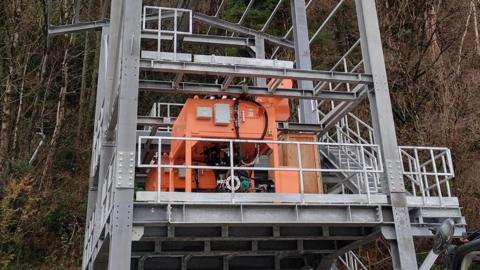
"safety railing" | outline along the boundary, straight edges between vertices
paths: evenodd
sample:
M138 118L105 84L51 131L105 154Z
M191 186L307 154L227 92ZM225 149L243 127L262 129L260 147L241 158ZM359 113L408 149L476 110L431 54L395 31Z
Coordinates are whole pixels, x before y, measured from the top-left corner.
M155 117L159 117L171 119L177 117L184 105L185 104L178 103L158 102L153 105L151 110L150 111L150 116Z
M339 260L340 265L348 270L369 270L356 254L353 251L349 251L343 255L338 257L338 262Z
M414 196L420 196L424 198L429 197L452 197L450 185L450 180L455 177L451 153L448 148L436 147L401 146L399 149L401 157L404 180L407 190Z
M84 241L83 252L82 269L85 269L86 265L85 265L88 260L89 260L91 255L92 255L95 245L94 246L95 236L94 232L95 226L95 221L97 214L95 210L93 210L90 219L86 222Z
M113 183L115 171L115 158L112 158L112 159L109 165L105 180L104 181L102 188L101 197L101 214L100 223L102 227L105 225L113 207Z
M102 142L103 126L104 114L104 110L103 106L102 106L99 113L99 116L95 124L95 128L93 140L92 154L91 169L91 175L93 175L98 166L100 155Z
M149 116L150 117L161 119L164 125L158 127L158 131L163 132L171 132L171 129L180 112L184 105L185 104L178 103L158 102L154 103L150 111ZM145 129L150 130L151 126L146 126Z
M99 209L95 208L92 212L92 214L86 225L83 252L83 259L82 263L85 264L93 253L95 246L95 242L99 237L101 233L101 228L105 228L108 221L108 219L113 208L113 179L115 171L115 159L113 156L110 161L106 176L103 180L102 190L99 190L101 200ZM83 265L81 269L85 269L85 265Z
M327 132L322 140L329 141L333 141L341 143L347 143L370 144L374 144L374 131L372 127L353 114L349 113L344 117L335 125L335 129L331 132Z
M364 192L358 193L366 195L369 202L371 194L368 179L375 175L376 179L383 172L383 168L379 160L381 160L380 153L378 145L356 144L346 144L322 142L307 142L285 141L231 139L203 138L180 137L144 136L139 136L138 140L137 159L137 167L148 169L157 168L157 187L162 187L162 176L161 169L169 170L173 169L192 170L224 170L229 172L232 177L226 177L225 183L233 187L239 184L235 182L236 172L243 171L298 172L299 178L299 192L303 198L305 194L304 174L309 173L344 173L350 175L358 175L357 182L358 186L363 188ZM162 145L162 142L167 142L171 145L174 142L197 142L222 143L226 144L225 151L229 159L229 164L222 166L214 166L195 164L183 164L163 163L161 158L157 158L157 163L154 160L142 162L145 151L142 146L147 140L159 147L156 150L156 157L165 150ZM254 144L274 146L287 145L294 145L296 148L296 162L297 166L276 167L272 166L257 166L248 167L234 164L235 148L235 144ZM302 146L315 146L319 152L321 148L347 148L360 158L360 162L356 164L358 166L348 166L349 158L342 153L339 155L339 159L346 162L339 163L337 168L317 167L305 167L303 160L306 156L302 154ZM161 188L157 188L157 199L160 199ZM230 192L235 196L236 188L230 188ZM369 160L372 165L367 165L366 160ZM258 155L255 163L258 165Z
M157 35L157 57L161 57L162 45L162 35L166 34L173 35L173 45L171 46L173 49L173 61L177 61L177 45L178 35L188 35L192 34L192 10L186 9L151 6L144 6L143 10L142 27L142 32L152 33ZM182 16L186 13L188 22L188 27L186 31L179 30L179 22L178 17ZM173 20L170 22L167 20Z

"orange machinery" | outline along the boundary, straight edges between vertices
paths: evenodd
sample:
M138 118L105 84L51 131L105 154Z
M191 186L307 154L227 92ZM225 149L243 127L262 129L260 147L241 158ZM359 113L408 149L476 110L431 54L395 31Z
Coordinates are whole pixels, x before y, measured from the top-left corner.
M187 100L173 126L171 137L234 139L261 140L275 141L279 139L275 121L286 121L290 116L290 112L288 99L273 97L262 97L255 100L227 98L221 99L202 99L195 97ZM299 193L299 173L295 171L275 171L269 174L274 179L268 180L268 175L261 180L253 171L248 169L260 155L268 155L272 167L281 167L279 144L262 144L242 142L243 143L234 143L234 165L238 167L245 167L245 171L241 170L235 171L234 181L231 181L230 170L190 169L161 169L161 189L165 191L213 191L221 192L233 189L245 192L267 191L269 180L276 192ZM171 139L170 153L161 153L162 164L181 165L196 165L230 167L230 154L228 142L193 141ZM146 191L157 191L157 169L151 169L147 175ZM292 80L284 80L280 87L285 88L292 88ZM236 187L231 187L231 182Z

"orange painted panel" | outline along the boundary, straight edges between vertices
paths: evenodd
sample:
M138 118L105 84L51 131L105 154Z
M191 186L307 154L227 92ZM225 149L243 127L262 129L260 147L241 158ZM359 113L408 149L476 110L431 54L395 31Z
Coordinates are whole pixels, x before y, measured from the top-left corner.
M197 187L197 183L194 179L196 178L197 170L194 170L194 176L191 182L192 189L197 189L215 191L217 184L213 170L200 170L198 177L199 181ZM147 191L157 191L157 170L158 169L154 168L149 171L147 177L145 189ZM181 190L185 190L185 184L186 178L179 177L177 169L173 169L174 179L174 189ZM166 191L170 189L169 180L169 175L172 170L168 171L162 169L161 182L161 187L162 191Z
M279 171L276 176L275 181L275 187L276 193L299 193L300 191L299 177L299 173L295 171Z

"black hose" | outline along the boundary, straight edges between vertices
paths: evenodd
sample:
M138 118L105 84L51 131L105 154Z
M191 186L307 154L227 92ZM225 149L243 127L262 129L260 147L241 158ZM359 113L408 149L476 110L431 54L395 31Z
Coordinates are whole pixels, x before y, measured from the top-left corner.
M249 102L254 104L263 109L264 115L264 129L263 129L261 137L255 140L263 140L265 137L268 129L269 121L268 117L268 113L266 109L263 105L258 102L254 100L244 99L242 99L242 101ZM238 103L237 105L237 115L236 120L238 125ZM240 139L240 137L238 134L238 139ZM239 99L235 100L238 101L238 100ZM238 133L239 135L239 130Z
M258 102L254 100L244 99L242 99L242 101L249 102L254 104L263 109L264 115L264 129L263 129L261 137L256 140L263 140L265 137L268 129L269 121L268 117L268 113L266 109L263 105ZM238 98L234 100L234 127L237 139L241 139L240 134L240 130L238 118L239 116L239 107L240 99ZM240 143L240 147L239 151L241 163L245 163L243 164L249 163L242 160L242 147ZM257 145L257 156L258 154L259 148Z
M236 99L234 101L234 127L237 139L240 139L239 122L238 123L239 109L239 101L240 100Z

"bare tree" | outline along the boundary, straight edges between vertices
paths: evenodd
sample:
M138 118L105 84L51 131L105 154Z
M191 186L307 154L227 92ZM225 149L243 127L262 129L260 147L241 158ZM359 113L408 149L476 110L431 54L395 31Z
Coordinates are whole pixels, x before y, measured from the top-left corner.
M86 136L82 136L84 129L85 124L88 118L87 111L89 107L88 100L88 85L87 87L88 79L87 75L88 75L90 52L91 48L90 45L91 41L90 38L91 34L87 31L85 34L84 52L82 66L81 83L80 92L79 111L77 128L76 133L76 139L75 146L78 160L81 155L82 151L82 147L81 146L84 141L83 138ZM90 12L92 5L92 0L89 0L88 3L87 13L91 13Z
M45 183L45 180L49 171L54 160L54 156L57 149L57 145L61 134L61 129L63 125L65 112L65 102L66 98L67 90L69 86L69 78L68 74L69 70L69 53L74 41L74 37L75 36L71 35L67 44L64 54L62 64L62 71L63 85L60 90L58 97L58 100L56 114L56 122L55 127L48 146L46 158L44 165L43 170L41 177L40 185L41 187L44 183L46 187L49 187L50 182Z
M9 153L11 140L10 138L12 127L12 111L13 109L12 102L14 91L16 74L16 62L19 33L17 27L21 11L18 1L5 1L4 11L6 12L7 22L6 32L7 44L6 55L7 67L7 77L5 87L5 92L3 93L2 106L2 122L0 130L0 168L2 168L3 164Z

